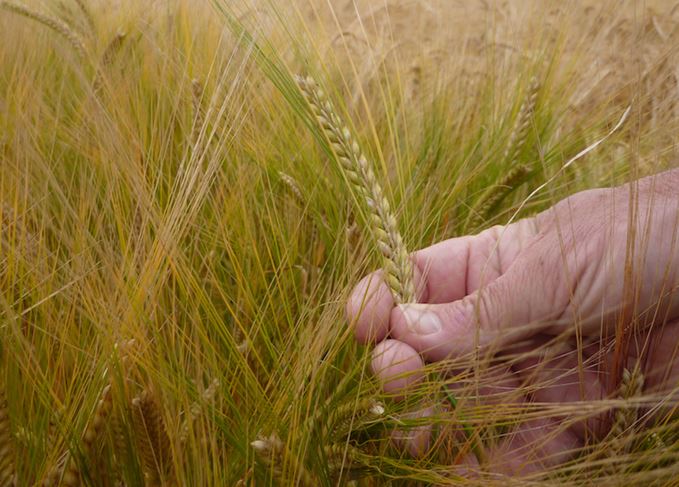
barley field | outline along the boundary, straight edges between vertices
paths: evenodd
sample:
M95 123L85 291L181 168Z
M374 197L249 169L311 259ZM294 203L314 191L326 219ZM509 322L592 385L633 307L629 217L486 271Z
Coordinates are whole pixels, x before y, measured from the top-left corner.
M628 372L601 400L568 404L517 403L500 394L490 405L479 398L480 368L492 367L491 359L470 355L426 365L425 377L403 401L383 392L370 370L370 348L356 343L344 306L355 282L382 266L398 300L413 301L409 252L451 237L471 234L539 212L578 190L611 186L677 166L679 147L679 4L673 1L407 0L242 0L0 0L0 486L493 485L675 485L679 476L679 384L664 395L643 393ZM462 455L495 441L527 417L583 421L601 413L617 420L618 434L591 438L564 462L510 476L486 470L469 473L456 468ZM425 429L432 433L431 449L413 456L391 437Z

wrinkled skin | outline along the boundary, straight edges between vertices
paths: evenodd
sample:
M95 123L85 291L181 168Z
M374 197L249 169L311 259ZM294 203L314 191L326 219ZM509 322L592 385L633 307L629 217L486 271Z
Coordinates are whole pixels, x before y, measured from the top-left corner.
M614 369L619 380L622 367L632 368L638 360L645 376L644 393L674 391L673 402L677 402L679 366L679 170L673 170L612 189L596 189L575 194L534 217L489 229L477 235L451 239L413 253L418 303L395 306L379 270L358 282L347 304L347 316L360 343L374 344L372 367L386 391L398 399L407 395L409 386L421 379L423 363L485 354L501 361L505 350L531 351L553 340L558 352L527 355L493 376L479 392L493 394L494 385L503 390L541 384L529 397L516 400L563 404L612 397L618 382L612 382ZM556 420L546 418L522 423L511 436L487 450L486 471L512 475L540 471L563 461L599 429L598 437L606 433L600 417L559 428ZM429 435L427 429L416 432L403 446L416 456L428 449ZM630 346L615 351L616 328L628 337L632 331L637 339L617 340ZM477 460L470 454L458 468L462 471L473 471ZM539 447L521 449L540 438Z

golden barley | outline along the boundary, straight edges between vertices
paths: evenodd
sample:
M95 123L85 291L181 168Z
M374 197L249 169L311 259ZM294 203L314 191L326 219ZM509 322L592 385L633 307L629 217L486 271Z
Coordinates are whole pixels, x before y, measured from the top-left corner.
M100 64L103 66L107 66L111 64L114 58L119 51L122 47L127 36L126 32L118 30L103 52L101 56L101 60Z
M521 149L525 143L532 120L536 105L540 85L537 78L533 77L529 85L527 97L523 102L520 108L513 128L508 140L503 159L511 167L518 156Z
M150 485L160 485L165 478L170 466L171 454L169 447L169 440L159 406L154 396L150 390L145 390L142 394L132 400L132 412L134 432L143 470Z

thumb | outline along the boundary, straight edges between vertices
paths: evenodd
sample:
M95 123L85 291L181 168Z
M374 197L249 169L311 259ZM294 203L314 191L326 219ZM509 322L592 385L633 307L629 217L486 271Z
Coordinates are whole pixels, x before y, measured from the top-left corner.
M556 270L559 266L544 266L545 260L533 254L531 259L517 259L505 274L460 300L443 304L403 304L392 309L390 320L391 333L394 338L406 343L422 354L427 360L434 361L470 353L478 347L492 348L526 338L544 330L546 324L560 316L568 304L568 293L563 291L563 281Z

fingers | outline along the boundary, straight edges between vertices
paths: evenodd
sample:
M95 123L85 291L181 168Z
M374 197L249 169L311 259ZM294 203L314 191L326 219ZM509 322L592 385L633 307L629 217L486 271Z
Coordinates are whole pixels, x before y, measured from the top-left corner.
M499 277L512 263L521 250L526 246L537 231L534 220L526 219L506 227L494 227L474 236L461 237L447 240L416 252L412 256L414 271L414 279L419 302L434 303L443 303L461 299L471 292ZM350 295L346 309L348 321L354 326L357 339L363 344L384 339L389 331L390 314L394 304L389 288L384 281L382 271L378 271L367 276L358 283Z
M396 394L396 400L401 399L409 386L419 381L423 376L423 370L424 364L420 356L413 348L406 344L398 341L389 339L383 341L377 345L373 351L371 364L373 372L379 379L385 392L391 394Z
M657 326L652 330L651 347L649 351L649 358L647 362L647 366L644 372L646 377L645 382L648 390L656 392L667 392L675 390L674 394L677 394L676 388L679 381L679 319L661 326Z
M430 447L433 425L430 419L435 413L433 406L427 406L414 411L409 412L400 416L401 420L421 423L410 427L398 429L391 433L391 439L398 448L409 453L411 457L418 458L426 454Z
M356 338L360 343L380 342L386 337L389 327L389 315L394 305L394 301L391 293L383 278L383 271L377 271L361 279L352 292L347 303L346 312L348 322L353 325Z
M394 305L394 300L390 290L383 277L383 271L381 270L365 276L353 289L346 306L346 313L349 324L353 324L356 338L359 342L364 344L382 341L387 335L389 331L389 322L391 310ZM417 295L420 300L426 300L425 288L420 270L415 266L413 276Z
M476 235L450 239L415 252L413 258L417 268L423 276L426 287L427 303L444 303L459 300L502 275L538 232L534 219L525 219L507 226L495 226Z
M462 475L469 477L477 477L490 474L497 479L497 473L506 476L517 477L550 470L554 466L559 465L575 455L582 447L582 443L573 432L566 429L555 419L546 418L528 421L517 426L516 430L497 444L485 448L485 457L481 465L475 456L469 455L463 459L456 470Z
M536 248L537 259L520 258L501 276L485 287L479 289L460 300L443 304L408 304L395 307L391 310L390 330L393 337L411 346L429 360L436 361L453 356L460 356L470 353L478 347L489 349L531 336L544 328L544 324L558 316L568 303L568 290L559 288L559 282L551 278L551 267Z

